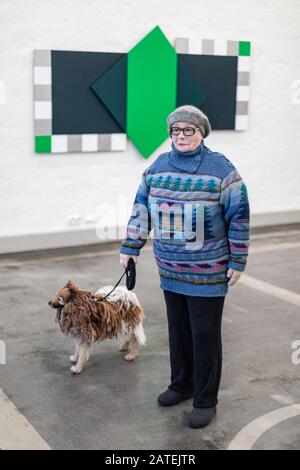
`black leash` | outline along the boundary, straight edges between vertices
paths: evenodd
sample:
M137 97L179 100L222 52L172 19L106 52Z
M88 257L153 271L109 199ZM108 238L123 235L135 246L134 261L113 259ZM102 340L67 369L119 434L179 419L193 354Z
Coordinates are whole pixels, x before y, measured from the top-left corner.
M124 271L124 272L119 280L112 290L102 298L100 299L96 299L97 302L105 300L115 289L121 281L124 276L126 273L126 271Z
M128 290L132 290L133 289L135 285L136 275L135 263L133 259L131 258L130 258L124 272L112 290L102 298L100 299L96 299L97 302L105 300L115 289L119 284L126 273L126 286Z

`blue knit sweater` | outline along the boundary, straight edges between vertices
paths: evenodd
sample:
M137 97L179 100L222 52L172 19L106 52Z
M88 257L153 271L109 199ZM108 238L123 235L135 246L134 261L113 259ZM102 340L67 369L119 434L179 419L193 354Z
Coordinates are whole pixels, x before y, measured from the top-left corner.
M235 167L223 154L210 150L202 140L198 148L191 152L179 152L172 141L172 150L159 156L144 172L135 199L131 216L128 223L125 237L121 244L120 253L139 256L141 248L145 245L151 229L153 229L153 250L160 277L160 287L166 290L192 296L225 296L228 292L228 279L226 275L229 268L241 271L245 270L248 252L250 230L249 223L250 219L248 198L246 186Z

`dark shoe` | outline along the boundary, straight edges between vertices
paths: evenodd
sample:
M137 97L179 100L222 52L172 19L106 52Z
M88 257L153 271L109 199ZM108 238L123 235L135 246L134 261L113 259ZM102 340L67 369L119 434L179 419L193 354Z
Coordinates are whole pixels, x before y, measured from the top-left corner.
M170 406L178 404L183 401L189 399L193 397L193 393L192 392L180 393L169 389L159 395L158 397L158 401L159 405L164 406Z
M216 407L206 408L196 408L194 407L192 412L190 416L189 415L188 423L191 428L201 428L207 426L212 420L216 414Z

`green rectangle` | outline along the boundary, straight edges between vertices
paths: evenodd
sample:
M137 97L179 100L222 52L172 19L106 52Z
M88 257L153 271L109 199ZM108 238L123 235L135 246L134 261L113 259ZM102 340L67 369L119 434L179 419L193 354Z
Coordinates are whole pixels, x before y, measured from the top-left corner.
M35 152L38 153L51 153L51 136L36 136L35 139Z
M251 44L249 41L239 41L239 56L250 56Z

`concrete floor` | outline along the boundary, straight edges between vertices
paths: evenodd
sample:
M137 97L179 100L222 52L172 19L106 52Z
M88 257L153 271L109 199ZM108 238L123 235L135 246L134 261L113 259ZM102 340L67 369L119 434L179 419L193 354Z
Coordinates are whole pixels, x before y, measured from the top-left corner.
M119 263L118 244L104 247L79 248L32 254L9 255L0 257L0 294L2 310L0 320L0 339L6 343L7 363L0 366L0 387L32 426L52 449L170 449L179 450L240 448L267 449L300 449L300 365L292 362L292 343L300 338L300 263L300 226L294 226L254 234L245 280L232 287L226 298L223 322L223 370L217 418L207 428L200 430L189 429L186 425L187 417L192 408L191 400L169 409L157 407L156 397L169 384L169 363L166 316L164 302L157 271L150 245L145 247L138 261L136 292L145 310L145 330L148 341L135 363L127 363L117 349L115 340L97 345L84 372L74 377L69 370L69 356L73 348L72 339L63 337L54 321L55 312L48 307L47 302L60 286L70 279L80 286L94 290L103 285L116 283L122 273Z

